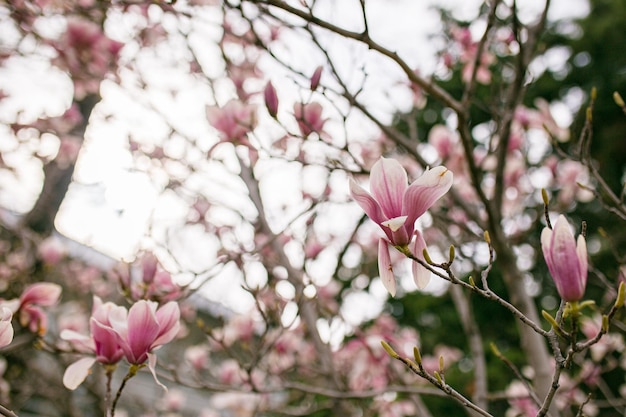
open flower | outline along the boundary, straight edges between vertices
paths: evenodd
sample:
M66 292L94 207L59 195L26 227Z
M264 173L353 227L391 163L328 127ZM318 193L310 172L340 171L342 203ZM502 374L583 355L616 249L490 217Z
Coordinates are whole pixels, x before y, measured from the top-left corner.
M422 258L422 253L426 245L420 232L415 229L415 221L451 188L454 174L446 168L441 166L426 170L422 175L409 185L406 172L399 162L392 159L382 158L371 168L370 179L371 194L357 184L354 180L350 179L350 192L355 201L361 206L370 219L379 225L387 237L379 242L379 269L384 285L391 294L395 295L395 283L388 246L390 244L403 252L409 251L415 256ZM423 288L429 280L430 272L415 264L413 270L414 279L419 288Z
M2 306L11 311L11 313L17 317L21 325L28 328L32 332L41 335L45 334L47 330L47 315L41 307L52 307L57 303L60 297L62 290L59 285L45 282L31 284L25 289L18 299L3 301Z
M586 242L582 234L575 239L568 222L564 216L560 214L552 230L546 226L541 235L541 245L545 260L558 292L562 299L569 302L579 300L583 297L587 280L588 266Z
M70 389L74 389L84 381L96 361L104 365L112 366L124 357L132 365L142 365L148 360L148 366L158 384L164 387L157 379L155 374L156 358L152 351L172 340L178 332L179 326L180 311L177 303L171 301L157 309L158 304L152 301L140 300L131 307L129 311L125 308L109 302L103 303L98 297L94 297L94 303L90 320L91 337L85 336L70 330L63 331L60 337L73 343L76 348L90 356L78 360L67 368L63 380L65 386Z
M109 318L112 328L117 334L120 345L128 362L133 365L141 365L148 361L148 366L158 384L162 386L156 378L155 368L157 356L151 352L174 339L180 328L180 312L178 304L172 301L165 304L157 309L158 304L152 301L140 300L133 305L128 312L124 309L115 311Z
M65 330L60 334L61 338L72 343L76 349L89 355L80 359L69 366L64 373L63 382L67 389L76 389L84 380L90 372L91 368L96 361L104 365L115 365L125 355L120 345L118 336L111 326L109 318L112 315L124 315L125 309L110 302L103 303L99 297L94 297L90 324L91 338L71 330Z

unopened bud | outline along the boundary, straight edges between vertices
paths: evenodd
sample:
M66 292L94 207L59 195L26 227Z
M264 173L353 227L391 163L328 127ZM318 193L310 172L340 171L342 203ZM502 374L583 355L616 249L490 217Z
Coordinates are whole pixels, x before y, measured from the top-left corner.
M416 345L413 349L414 358L416 363L421 366L422 360L421 354L418 347Z
M597 89L594 85L594 87L592 87L590 96L592 101L595 101L597 97Z
M318 88L320 81L323 69L323 67L322 66L318 66L314 72L311 78L310 83L310 87L311 91L314 91Z
M485 230L484 233L484 240L487 242L485 243L491 244L491 240L490 237L489 232Z
M615 306L616 308L620 308L624 306L624 304L626 296L626 291L624 282L622 280L619 285L618 290L618 294L616 299Z
M450 245L449 252L449 262L451 265L455 258L455 247L452 245Z
M607 315L602 315L602 332L604 333L608 333L609 327L609 320Z
M591 107L587 107L586 112L586 119L588 122L592 122L592 109Z
M543 310L542 309L542 314L545 319L550 323L551 327L555 329L555 331L559 330L561 328L560 327L556 321L547 311Z
M441 385L443 385L443 380L439 372L435 371L433 373L434 376Z
M442 375L444 371L444 359L443 355L440 355L439 360L439 371Z
M626 105L622 97L619 93L620 92L615 91L613 94L613 98L615 102L618 106L623 108L626 107Z
M274 118L276 118L278 109L278 99L276 91L270 80L268 82L264 90L264 97L267 110L270 115Z
M399 356L387 342L383 341L381 341L381 344L382 346L389 355L390 356L395 359L399 358Z
M473 276L469 276L468 280L470 285L473 287L476 287L476 284L474 280Z
M426 248L422 251L425 262L432 265L433 263L432 259L430 257L428 252Z
M490 347L492 351L497 357L501 357L502 355L500 351L496 345L495 343L491 342L490 345Z

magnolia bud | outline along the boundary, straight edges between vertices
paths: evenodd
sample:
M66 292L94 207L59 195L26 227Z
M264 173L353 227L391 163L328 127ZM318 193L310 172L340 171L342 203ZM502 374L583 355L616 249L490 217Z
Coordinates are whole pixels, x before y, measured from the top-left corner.
M315 91L318 88L320 81L323 68L322 66L318 66L314 72L311 78L310 83L310 87L311 91Z
M264 97L267 110L270 115L274 118L276 118L278 109L278 99L276 91L270 80L268 82L264 90Z

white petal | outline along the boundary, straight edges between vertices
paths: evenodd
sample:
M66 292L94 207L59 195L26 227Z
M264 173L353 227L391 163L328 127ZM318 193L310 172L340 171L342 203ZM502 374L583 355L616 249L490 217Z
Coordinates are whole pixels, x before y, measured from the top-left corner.
M63 383L65 387L71 390L75 390L85 379L89 374L92 367L96 360L94 357L85 357L70 365L66 370L63 377Z
M407 218L407 216L398 216L400 217L393 218L385 221L380 224L383 226L388 227L391 231L395 232L401 228L405 223Z

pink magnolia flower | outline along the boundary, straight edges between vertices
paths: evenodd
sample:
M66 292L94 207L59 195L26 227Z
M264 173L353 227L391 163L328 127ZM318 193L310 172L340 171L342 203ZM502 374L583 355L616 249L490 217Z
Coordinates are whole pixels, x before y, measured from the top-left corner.
M60 286L56 284L43 282L34 284L27 287L19 298L5 302L4 306L17 316L21 325L28 328L31 332L43 335L47 330L47 318L46 314L41 307L50 307L56 304L58 301L62 290Z
M67 70L71 75L74 82L75 90L74 94L76 98L82 99L88 94L97 92L101 81L106 74L115 70L118 56L123 44L112 40L103 33L101 27L93 22L81 18L73 17L68 19L66 32L57 40L50 43L56 50L58 55L54 61L55 65Z
M303 103L298 102L294 104L294 115L301 133L304 137L308 137L310 134L315 132L321 135L326 119L322 118L323 107L319 103L315 102L303 104Z
M128 312L124 308L117 310L109 316L111 326L117 335L121 348L127 361L134 365L141 365L148 361L148 366L158 384L162 386L156 377L155 369L157 357L151 352L174 339L180 328L180 310L177 302L171 301L158 308L158 304L152 301L140 300L133 305Z
M72 343L76 349L91 356L80 359L69 366L64 373L63 382L67 389L74 390L82 383L89 373L91 368L96 361L106 365L114 365L122 358L124 354L119 343L117 334L111 326L109 317L113 315L120 315L124 314L125 309L110 302L103 303L99 297L94 297L90 325L91 337L83 335L72 330L66 330L62 331L60 337Z
M223 135L226 140L240 141L245 139L246 135L256 127L256 106L249 105L237 100L231 100L221 107L215 106L207 106L206 113L209 123Z
M566 301L578 301L583 297L587 280L588 266L586 242L581 234L576 240L565 217L560 214L552 230L547 227L543 229L541 236L541 245L545 260L558 292L562 299Z
M13 341L14 330L11 323L12 318L12 314L11 310L5 307L0 307L0 348L8 345Z
M178 334L180 311L178 305L174 302L170 302L157 309L157 302L142 300L134 304L128 312L125 308L109 302L103 303L98 297L94 297L94 304L90 321L91 338L70 330L63 331L60 337L73 343L77 349L93 356L83 358L74 363L67 368L63 378L64 385L70 389L74 389L80 385L89 373L91 368L96 361L106 365L114 365L124 357L131 365L141 365L148 361L148 366L158 384L164 387L157 379L155 374L156 358L152 351L172 340Z
M350 191L353 198L364 210L370 219L379 225L387 237L379 241L379 271L384 284L390 294L395 295L395 284L389 251L389 243L402 251L410 250L413 255L421 258L426 244L420 232L415 229L415 221L451 188L454 174L446 168L441 166L427 170L409 186L406 172L399 162L392 159L381 158L372 168L370 174L371 194L357 184L354 180L350 180ZM431 273L415 263L413 267L413 273L416 284L421 288L427 284Z

